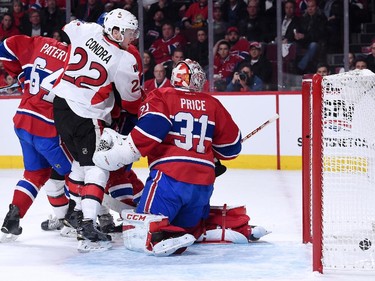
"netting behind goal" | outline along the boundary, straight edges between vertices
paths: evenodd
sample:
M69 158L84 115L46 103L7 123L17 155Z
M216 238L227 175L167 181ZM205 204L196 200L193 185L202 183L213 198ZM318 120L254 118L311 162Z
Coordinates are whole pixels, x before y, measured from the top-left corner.
M321 272L325 269L342 269L375 270L375 74L367 70L357 70L344 73L322 77L315 75L311 81L304 81L303 92L303 188L304 200L303 214L304 242L313 242L313 270Z

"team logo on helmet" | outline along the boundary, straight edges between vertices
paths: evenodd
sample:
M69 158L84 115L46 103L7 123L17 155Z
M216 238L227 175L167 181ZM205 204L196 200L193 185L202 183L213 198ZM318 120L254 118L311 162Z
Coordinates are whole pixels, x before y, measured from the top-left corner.
M206 80L205 74L202 69L200 65L196 62L189 59L179 62L175 68L173 69L171 79L171 83L174 87L186 89L193 91L201 91Z
M189 88L190 82L190 71L188 65L184 63L179 63L173 70L173 77L174 83L173 83L175 87Z

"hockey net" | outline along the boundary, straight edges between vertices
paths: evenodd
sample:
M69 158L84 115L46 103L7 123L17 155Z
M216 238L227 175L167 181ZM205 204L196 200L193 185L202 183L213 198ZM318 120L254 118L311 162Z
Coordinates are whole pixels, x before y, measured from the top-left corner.
M355 70L349 72L322 77L318 74L309 80L304 80L302 86L303 114L303 140L302 144L303 174L303 243L313 243L313 270L321 272L325 269L375 270L375 137L375 74L368 70Z

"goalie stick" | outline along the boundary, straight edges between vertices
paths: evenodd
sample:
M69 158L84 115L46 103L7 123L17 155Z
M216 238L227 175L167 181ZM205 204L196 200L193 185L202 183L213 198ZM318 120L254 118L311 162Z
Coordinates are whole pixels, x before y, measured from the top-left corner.
M102 205L120 214L121 214L122 210L126 209L130 209L133 210L136 208L132 206L122 202L122 201L116 199L105 193L103 198Z
M243 137L241 141L242 143L254 135L261 130L266 126L272 123L278 119L279 117L279 116L277 113L276 115L272 117L259 126L251 132L244 137Z

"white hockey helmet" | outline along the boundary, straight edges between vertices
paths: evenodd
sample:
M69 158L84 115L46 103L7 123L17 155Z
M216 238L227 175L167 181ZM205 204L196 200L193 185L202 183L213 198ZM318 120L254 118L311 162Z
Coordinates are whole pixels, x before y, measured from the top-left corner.
M186 89L192 91L201 91L206 81L206 76L201 66L195 61L189 59L185 59L177 63L177 65L173 68L171 78L171 83L175 88L179 88Z
M108 35L110 39L116 42L122 42L126 36L129 31L134 38L138 38L139 36L138 22L136 18L133 14L126 10L118 8L111 11L105 16L103 24L104 29L104 33ZM114 28L118 28L120 32L121 36L121 40L117 40L113 38L112 33Z

